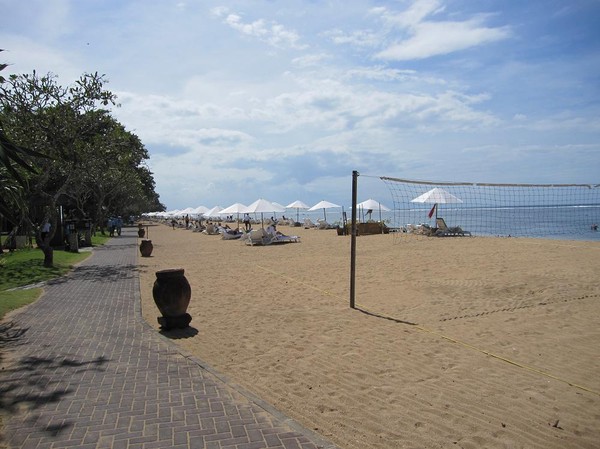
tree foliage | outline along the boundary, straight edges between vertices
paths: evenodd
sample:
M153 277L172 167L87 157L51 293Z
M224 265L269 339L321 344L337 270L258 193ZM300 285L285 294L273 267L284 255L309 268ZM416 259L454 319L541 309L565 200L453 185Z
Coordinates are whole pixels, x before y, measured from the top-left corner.
M1 144L0 187L3 199L1 213L14 223L38 229L42 223L51 222L56 229L58 206L62 206L75 218L90 218L95 225L103 226L109 215L137 215L149 209L165 210L159 201L152 174L146 165L148 153L139 138L114 119L106 108L115 105L116 96L104 88L105 78L97 73L83 75L70 87L61 87L52 74L41 76L34 74L13 75L0 79L0 140Z

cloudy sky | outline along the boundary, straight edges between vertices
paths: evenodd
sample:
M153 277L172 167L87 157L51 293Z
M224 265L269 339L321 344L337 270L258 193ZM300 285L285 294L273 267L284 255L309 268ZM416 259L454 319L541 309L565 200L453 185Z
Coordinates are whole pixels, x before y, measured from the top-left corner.
M260 197L286 204L299 199L310 205L324 199L344 205L350 204L352 169L360 172L359 201L377 195L384 204L388 191L377 175L424 180L523 183L597 183L600 166L600 8L599 0L394 0L252 0L0 0L0 44L2 60L12 65L2 73L54 73L65 86L86 72L99 72L108 78L107 88L117 94L120 105L112 113L130 131L139 136L150 153L149 165L166 209L250 203Z

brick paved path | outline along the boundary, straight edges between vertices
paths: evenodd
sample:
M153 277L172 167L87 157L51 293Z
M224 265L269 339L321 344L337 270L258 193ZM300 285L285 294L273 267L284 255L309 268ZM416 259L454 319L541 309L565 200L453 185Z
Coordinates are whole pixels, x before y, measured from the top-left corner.
M4 437L0 445L12 448L114 448L146 449L155 448L205 448L254 449L265 448L310 449L335 447L254 397L227 384L144 323L141 318L136 258L138 250L135 229L125 229L123 235L94 250L93 254L70 275L48 284L42 298L1 326L0 343L3 368L0 374L0 404Z

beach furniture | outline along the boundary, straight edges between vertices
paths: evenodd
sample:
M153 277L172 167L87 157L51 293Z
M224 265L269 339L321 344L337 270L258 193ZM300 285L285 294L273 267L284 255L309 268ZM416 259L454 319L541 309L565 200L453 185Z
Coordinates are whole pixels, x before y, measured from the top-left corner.
M259 229L250 231L247 235L245 239L246 245L254 246L257 245L267 245L271 243L274 238L264 230L264 228Z
M278 234L274 236L272 236L271 244L293 243L295 243L300 242L300 238L299 236L291 235L286 235Z
M234 230L230 229L221 228L222 239L225 240L229 240L238 239L242 237L243 233L237 229Z
M220 234L219 231L215 225L211 223L208 223L206 226L205 230L203 232L207 234L208 235L218 235Z
M437 230L434 235L437 236L463 236L467 235L472 236L471 232L462 230L460 227L448 227L443 218L437 216L436 221Z
M304 228L307 229L311 228L315 228L318 226L309 218L305 218L304 221Z
M331 229L331 225L327 222L324 220L316 220L318 221L317 228L320 229Z

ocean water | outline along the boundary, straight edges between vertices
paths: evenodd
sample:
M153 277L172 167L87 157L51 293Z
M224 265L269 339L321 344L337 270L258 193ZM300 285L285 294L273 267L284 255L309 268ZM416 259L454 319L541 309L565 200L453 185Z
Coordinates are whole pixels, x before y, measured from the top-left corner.
M570 206L540 206L461 208L451 205L439 205L438 216L443 217L448 227L459 226L464 230L470 231L472 235L526 237L572 240L581 240L600 241L600 230L593 230L592 225L596 224L600 227L600 205ZM415 224L427 223L431 226L435 226L435 215L430 219L428 215L431 207L417 209L397 210L382 215L382 219L388 219L391 227L403 227L410 223ZM375 220L378 214L373 213Z
M443 218L449 227L459 226L464 230L480 236L526 237L552 239L571 240L600 241L600 230L595 231L591 229L593 224L600 226L600 205L568 206L530 206L508 207L458 207L452 204L439 205L438 216ZM399 209L381 213L381 218L390 228L402 228L410 224L426 224L435 227L435 213L432 218L427 217L432 205L428 204ZM327 222L332 223L341 223L343 214L338 210L327 211ZM304 213L300 212L300 221L307 217L316 222L317 218L323 219L323 213ZM370 217L361 210L357 217L358 221L366 221ZM380 221L379 211L372 211L371 220ZM351 213L346 211L347 220L351 220Z

